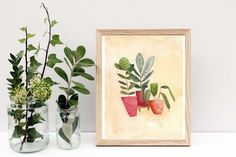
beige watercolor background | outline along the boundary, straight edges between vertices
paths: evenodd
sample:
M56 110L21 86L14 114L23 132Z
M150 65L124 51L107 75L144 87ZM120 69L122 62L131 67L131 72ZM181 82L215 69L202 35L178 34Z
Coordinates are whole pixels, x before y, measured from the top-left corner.
M104 41L105 45L103 53L105 54L105 95L106 99L105 106L105 124L103 129L105 137L108 139L158 139L162 140L173 139L183 139L185 134L184 113L184 105L182 100L183 96L183 69L182 71L183 63L183 52L184 40L183 36L105 36ZM172 90L175 96L176 100L174 103L166 90L171 106L170 111L165 107L162 115L154 115L151 110L143 109L139 112L138 112L136 117L129 117L123 104L121 98L120 89L118 81L120 79L117 75L118 70L114 67L114 63L119 62L120 57L127 57L131 63L135 63L135 58L139 51L146 61L150 56L155 56L155 62L153 66L154 72L150 78L150 82L157 82L161 85L168 85Z

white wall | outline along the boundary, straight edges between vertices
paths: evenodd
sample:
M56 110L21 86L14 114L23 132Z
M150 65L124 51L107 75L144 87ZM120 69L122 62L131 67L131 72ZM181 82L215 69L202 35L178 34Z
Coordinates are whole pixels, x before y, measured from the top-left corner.
M0 56L0 97L1 101L0 110L0 131L7 131L7 118L6 109L8 102L9 104L6 79L9 75L10 66L7 60L10 52L17 52L23 46L17 43L17 39L21 38L22 33L17 29L26 24L32 32L43 32L45 28L43 22L45 14L43 10L39 8L40 2L44 1L50 10L51 17L59 22L54 32L61 34L63 41L69 46L74 48L79 44L84 44L87 48L88 56L95 59L95 30L101 28L192 28L191 74L191 94L192 100L191 107L192 131L236 131L236 105L235 101L236 77L236 21L235 17L236 13L236 1L232 0L177 0L179 1L167 0L163 1L159 0L101 0L97 1L93 0L70 0L64 1L60 0L33 0L16 1L10 0L0 0ZM93 91L95 87L95 82L81 81L86 83L91 92L91 96L80 96L81 108L81 128L85 131L94 131L95 125L95 92ZM56 93L55 92L49 104L50 110L50 128L54 131L54 122ZM52 51L62 55L62 48ZM46 73L55 77L51 70ZM90 72L95 75L95 70L91 68Z

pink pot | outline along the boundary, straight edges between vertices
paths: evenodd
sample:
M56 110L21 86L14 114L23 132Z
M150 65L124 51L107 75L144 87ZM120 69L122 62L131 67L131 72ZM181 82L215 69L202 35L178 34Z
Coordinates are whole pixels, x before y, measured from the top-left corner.
M125 97L121 97L122 100L127 112L130 117L133 117L137 115L137 110L138 104L136 96L129 96Z
M162 100L150 100L149 103L151 109L153 113L159 115L163 113L164 103Z
M142 107L146 107L147 106L145 101L143 100L142 95L142 91L136 91L136 95L138 103L138 106Z

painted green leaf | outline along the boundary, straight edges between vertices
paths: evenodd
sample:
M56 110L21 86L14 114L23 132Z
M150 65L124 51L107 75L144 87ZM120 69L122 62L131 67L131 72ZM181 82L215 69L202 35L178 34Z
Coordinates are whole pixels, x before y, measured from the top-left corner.
M121 69L125 70L129 70L128 69L130 66L128 58L124 57L123 57L119 60L119 64L121 68Z
M79 76L81 76L89 80L94 80L94 77L89 74L88 74L84 72L78 72Z
M53 35L51 41L49 42L53 45L51 46L59 45L63 44L60 39L60 36L58 35Z
M117 81L122 85L126 85L127 87L127 83L126 83L122 81Z
M79 65L83 67L87 67L94 66L94 61L88 58L85 58L79 61Z
M75 65L74 64L73 54L71 49L67 47L65 47L64 50L64 52L68 60L70 61L71 65Z
M120 86L121 89L126 90L127 90L127 87L123 86Z
M135 83L135 88L141 89L139 88L141 88L140 85L136 84Z
M154 60L155 60L154 56L153 56L149 58L146 63L142 72L142 77L146 76L152 68L153 64L154 64Z
M169 86L164 85L160 87L163 89L168 89L169 92L174 102L175 100L175 98L170 88L169 87Z
M68 82L68 77L64 70L58 67L55 67L54 69L57 74L63 79L67 82Z
M161 94L166 105L169 110L170 108L170 104L167 97L164 93L161 92L160 94Z
M140 82L139 78L133 74L131 72L130 75L129 75L131 79L135 82Z
M62 61L56 57L56 54L50 54L48 57L47 66L51 68L52 68L58 63L62 63Z
M129 90L133 88L135 85L135 83L131 82L128 88Z
M86 50L84 46L78 46L74 54L75 58L76 62L77 61L84 57L84 56L86 52Z
M131 64L132 71L136 74L134 75L138 75L136 76L140 77L140 75L137 71L134 66L134 64Z
M135 92L132 92L128 93L128 95L132 95L136 93Z
M125 79L127 78L123 75L118 73L117 75L122 78Z
M143 96L145 102L148 102L150 98L151 93L149 89L148 89L144 91Z
M115 63L114 65L117 69L122 70L123 70L119 64Z
M153 70L147 74L142 81L144 82L149 79L149 78L153 73L154 71Z
M130 94L124 91L120 91L121 94L125 95L129 95Z
M142 55L140 54L142 53L138 53L138 55L136 57L136 64L140 73L141 73L144 65L144 59Z
M54 21L51 21L50 26L53 27L58 23L56 20L52 20Z
M158 83L151 83L150 86L151 94L155 97L157 95L158 89Z

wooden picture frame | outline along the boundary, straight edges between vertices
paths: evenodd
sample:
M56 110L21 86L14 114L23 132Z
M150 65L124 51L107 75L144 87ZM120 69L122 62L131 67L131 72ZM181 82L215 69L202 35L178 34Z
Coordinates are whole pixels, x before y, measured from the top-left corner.
M96 145L99 146L190 146L190 29L135 29L131 30L105 29L103 30L97 30L96 37L97 46L96 61L97 66L96 69ZM126 106L123 105L120 98L115 101L115 97L120 97L120 93L116 91L119 86L118 80L120 77L116 75L119 70L118 68L125 69L125 67L119 67L116 69L113 61L120 65L119 60L115 53L122 53L118 50L122 50L123 56L130 55L134 55L131 53L138 53L138 48L142 48L141 44L144 46L143 50L139 50L144 52L143 57L139 53L136 57L136 64L137 62L137 57L146 60L152 58L144 53L148 53L149 47L159 46L161 56L158 51L152 54L158 54L158 58L157 62L166 66L162 66L162 71L164 71L165 67L171 72L177 73L174 75L164 76L170 80L168 83L174 82L171 88L176 86L176 91L181 90L180 95L171 93L179 98L171 103L172 108L169 109L167 105L159 109L162 111L154 110L150 105L150 101L144 101L149 105L147 110L137 106L137 110L141 109L141 112L133 113L129 112ZM162 127L156 127L154 121L143 122L142 117L153 120L161 119L163 123ZM171 79L170 76L176 76L177 80L181 80L182 84L179 89L179 83L175 83L175 79ZM141 125L141 131L139 131L133 123L144 125L145 130ZM115 107L119 105L119 109L113 110L112 114L108 112ZM173 119L181 119L177 122L179 125L172 123ZM182 69L180 75L175 68L181 67ZM116 114L120 114L123 121L120 122ZM159 129L156 134L151 134L152 130ZM142 69L143 62L138 62L139 67ZM166 101L160 99L161 104L163 105ZM164 116L161 115L163 111L167 110ZM172 128L176 131L171 132L168 128ZM175 62L176 55L180 61ZM173 62L173 65L165 65L165 64ZM141 90L143 95L149 86L145 90ZM182 106L182 110L178 109L178 105ZM120 63L127 63L124 61L120 59ZM131 78L130 86L134 83ZM161 88L167 87L166 86L161 86L160 90L164 91ZM162 72L163 75L168 75L168 73ZM163 132L167 129L168 135ZM115 77L116 80L117 84L113 82ZM136 98L138 99L137 90L136 92ZM140 71L140 75L144 73L143 71ZM161 67L157 66L160 72ZM133 64L129 63L129 68ZM142 99L147 98L142 95ZM126 130L131 128L131 132ZM137 100L138 105L141 103ZM150 133L146 128L151 130ZM157 102L153 107L157 106ZM127 124L123 125L123 123L131 123ZM148 131L148 134L143 133ZM168 59L172 57L175 59ZM130 71L133 73L134 69ZM150 80L157 80L155 78ZM115 105L112 107L108 105ZM135 116L134 120L131 118ZM176 128L180 128L179 130L175 129ZM117 117L111 117L115 115ZM136 133L135 128L137 131L137 136ZM161 135L155 135L159 133Z

